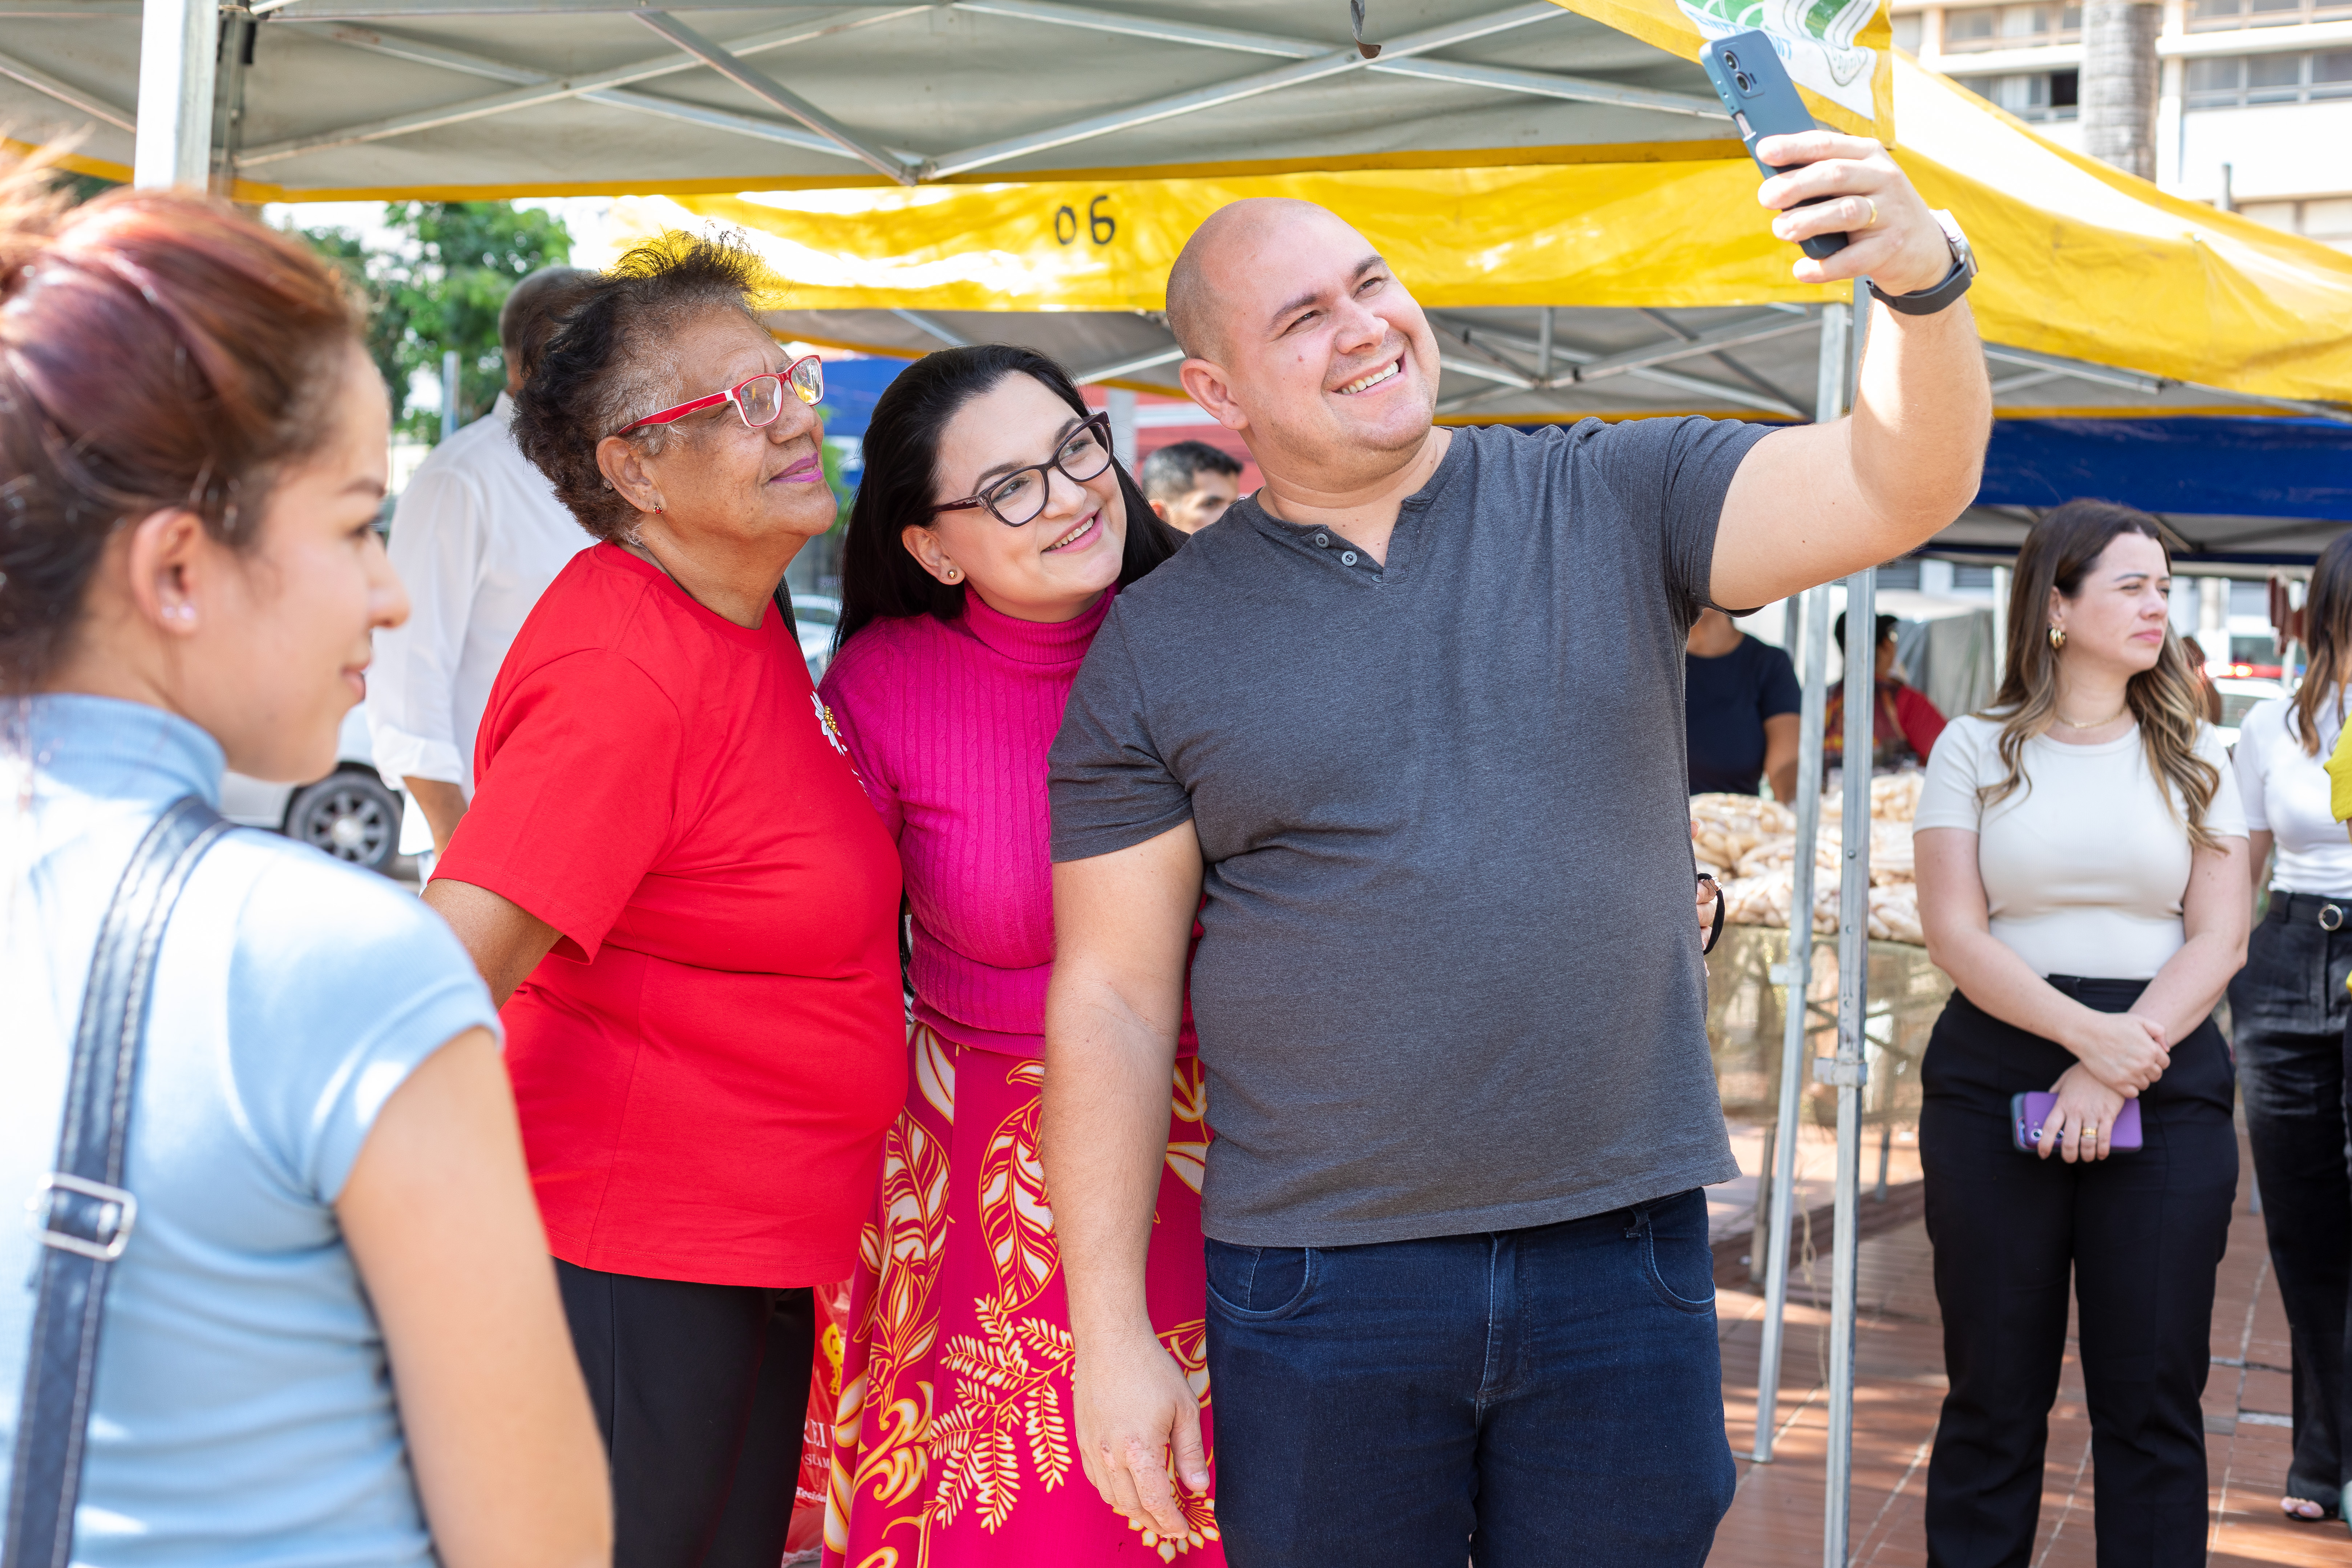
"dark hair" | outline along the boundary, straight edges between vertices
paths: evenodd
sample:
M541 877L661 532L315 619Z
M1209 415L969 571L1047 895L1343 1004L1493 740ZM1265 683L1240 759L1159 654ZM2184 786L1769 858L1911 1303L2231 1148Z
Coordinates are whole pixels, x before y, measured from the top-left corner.
M1896 616L1886 613L1875 616L1875 635L1874 647L1881 647L1895 637L1899 623ZM1832 631L1832 645L1841 648L1844 646L1846 634L1846 616L1843 611L1834 618Z
M631 539L639 513L606 480L595 457L601 439L623 431L632 421L678 400L678 369L664 353L665 339L681 321L706 311L732 310L755 321L748 299L763 273L760 262L736 236L707 237L673 234L633 248L609 271L588 280L539 360L517 404L514 431L520 451L549 478L557 496L588 532L604 541ZM671 427L654 425L629 437L649 454L660 452Z
M1199 474L1205 471L1238 477L1243 471L1243 464L1221 449L1202 441L1189 440L1169 445L1149 455L1139 468L1139 481L1147 499L1165 501L1175 499L1193 489Z
M596 281L596 273L562 265L538 268L513 286L501 305L499 319L499 334L505 364L520 381L527 382L565 316Z
M2016 559L2009 609L2005 670L1993 704L1984 716L2001 724L1997 745L2006 775L1997 784L1979 789L1983 805L1993 805L2026 784L2021 758L2024 742L2047 729L2055 712L2059 650L2050 641L2049 603L2053 591L2068 600L2080 596L2085 576L2117 536L2137 534L2163 543L2160 527L2149 515L2116 503L2077 499L2047 512L2032 524ZM2193 846L2210 849L2218 841L2204 821L2220 783L2220 770L2195 752L2204 706L2179 640L2168 625L2157 665L2132 677L2126 686L2126 704L2138 723L2150 772L2176 790L2188 805L2187 828Z
M2302 745L2308 753L2316 755L2320 747L2319 715L2323 705L2342 705L2346 683L2352 680L2352 532L2334 539L2319 554L2314 569L2302 614L2308 662L2303 683L2294 699L2293 714Z
M0 691L32 690L54 669L71 637L110 537L126 523L162 509L186 508L212 538L237 551L255 543L274 480L320 446L331 425L342 356L356 341L357 310L339 274L299 241L259 226L226 204L179 192L121 189L68 210L48 160L37 159L0 171Z
M966 403L991 391L1008 376L1023 373L1041 383L1080 416L1092 414L1067 372L1053 360L1024 347L982 343L929 353L901 372L879 395L864 442L864 474L845 530L842 570L842 609L834 644L837 650L866 626L877 620L927 614L952 621L964 612L965 585L941 584L919 567L901 541L904 527L929 522L935 492L938 450L944 428ZM1174 554L1186 537L1158 518L1124 465L1114 464L1128 516L1119 585L1129 585Z

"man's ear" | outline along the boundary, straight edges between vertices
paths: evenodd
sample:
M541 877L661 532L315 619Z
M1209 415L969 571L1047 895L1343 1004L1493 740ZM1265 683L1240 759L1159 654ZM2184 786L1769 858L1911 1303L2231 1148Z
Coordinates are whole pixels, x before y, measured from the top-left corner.
M1225 371L1213 362L1196 357L1184 360L1179 369L1180 382L1192 399L1226 428L1238 432L1248 428L1248 417L1234 399Z
M1163 522L1168 521L1168 507L1164 500L1158 499L1150 499L1148 503L1154 514Z
M654 481L642 454L634 444L618 435L605 437L596 445L597 464L610 488L638 510L650 513L663 511L664 503L659 487Z

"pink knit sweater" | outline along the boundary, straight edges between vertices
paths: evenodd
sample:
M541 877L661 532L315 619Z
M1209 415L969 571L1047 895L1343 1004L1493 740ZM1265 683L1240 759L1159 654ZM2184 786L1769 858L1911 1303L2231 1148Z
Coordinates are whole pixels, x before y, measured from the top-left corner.
M842 649L820 685L871 800L898 841L913 918L911 975L918 1018L956 1045L1026 1057L1041 1056L1045 991L1054 951L1047 758L1074 679L1111 597L1070 622L1043 625L1005 616L968 593L966 615L950 624L927 615L880 621L859 631Z

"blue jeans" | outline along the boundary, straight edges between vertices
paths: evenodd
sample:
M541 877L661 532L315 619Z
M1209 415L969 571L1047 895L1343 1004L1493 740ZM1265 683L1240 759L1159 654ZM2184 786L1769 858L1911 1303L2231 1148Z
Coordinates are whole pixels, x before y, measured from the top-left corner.
M1528 1229L1332 1248L1248 1247L1206 1240L1209 1363L1215 1415L1220 1522L1227 1558L1237 1568L1460 1568L1465 1558L1483 1568L1702 1565L1734 1489L1735 1474L1724 1426L1706 1205L1696 1190L1633 1209Z

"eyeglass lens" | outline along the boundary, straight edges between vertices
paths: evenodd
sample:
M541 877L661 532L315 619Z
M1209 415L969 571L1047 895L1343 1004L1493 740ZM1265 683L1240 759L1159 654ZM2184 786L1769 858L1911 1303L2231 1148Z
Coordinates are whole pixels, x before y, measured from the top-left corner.
M982 492L982 498L1003 521L1019 527L1034 520L1044 509L1049 491L1045 465L1015 471ZM1112 454L1101 440L1094 425L1084 426L1066 441L1050 464L1074 480L1084 481L1098 477L1110 464Z
M806 405L813 406L822 402L824 393L824 384L822 361L814 356L808 356L793 364L789 371L793 389Z
M745 383L736 392L737 402L746 424L756 428L773 423L782 415L783 378L769 374ZM824 392L821 362L812 357L793 363L789 373L793 389L805 404L813 406L821 402Z

